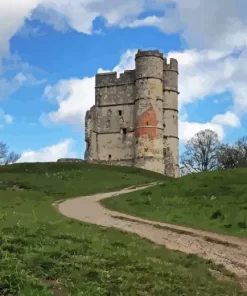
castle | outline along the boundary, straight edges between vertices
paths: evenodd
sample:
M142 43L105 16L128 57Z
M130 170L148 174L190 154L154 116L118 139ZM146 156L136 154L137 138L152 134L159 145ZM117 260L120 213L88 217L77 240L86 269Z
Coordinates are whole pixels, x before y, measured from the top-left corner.
M112 72L97 74L95 78L95 104L90 110L86 112L85 123L85 139L86 143L85 160L92 163L97 163L138 167L164 174L168 176L178 177L179 173L178 160L179 155L178 120L178 64L176 59L170 59L170 64L159 50L152 50L146 51L138 50L135 59L135 70L127 70L118 77L116 72Z

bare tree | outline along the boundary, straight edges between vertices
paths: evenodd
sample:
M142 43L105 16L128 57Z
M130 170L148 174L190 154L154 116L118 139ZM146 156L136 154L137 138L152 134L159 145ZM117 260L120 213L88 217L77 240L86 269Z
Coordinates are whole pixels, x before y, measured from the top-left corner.
M240 138L236 143L237 150L238 148L241 153L242 155L242 157L239 162L239 167L247 167L247 136L243 136L245 137Z
M181 177L187 175L188 173L184 166L180 166L179 169L179 176Z
M218 150L220 146L220 142L217 133L209 129L207 129L197 133L186 143L185 147L185 151L181 158L181 163L184 171L186 171L189 173L205 171L210 171L218 168L218 160L217 156L218 154Z
M245 136L237 140L235 144L237 148L238 149L244 154L242 155L247 155L247 136Z
M13 152L9 152L9 148L4 142L0 142L0 164L2 165L6 165L11 164L17 162L21 155L12 151Z
M239 150L232 146L228 144L222 144L218 151L218 155L217 156L218 158L219 168L223 169L234 168L238 167L238 163L240 158L241 158L241 154Z
M219 167L223 169L233 168L246 167L247 167L247 137L242 137L233 144L232 145L226 144L222 144L218 152L218 159Z

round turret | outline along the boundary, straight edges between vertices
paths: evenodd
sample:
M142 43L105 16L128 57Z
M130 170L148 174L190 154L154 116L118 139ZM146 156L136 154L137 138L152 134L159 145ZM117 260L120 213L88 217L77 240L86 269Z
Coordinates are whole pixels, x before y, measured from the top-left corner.
M163 150L163 61L163 55L158 51L140 51L140 49L136 55L136 79L135 83L136 87L135 108L135 141L134 145L135 149L135 153L134 166L164 173Z
M169 64L165 57L164 62L164 74L163 97L164 103L163 110L164 132L164 142L163 140L164 152L165 174L171 176L178 177L179 171L179 154L178 121L178 64L177 60L171 58Z

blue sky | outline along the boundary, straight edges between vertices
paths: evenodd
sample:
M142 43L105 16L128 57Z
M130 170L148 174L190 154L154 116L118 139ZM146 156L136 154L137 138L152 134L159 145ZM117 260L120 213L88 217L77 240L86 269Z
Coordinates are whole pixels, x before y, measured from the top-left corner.
M247 101L246 95L247 59L247 27L244 17L241 13L246 5L240 0L226 0L224 9L220 1L192 0L188 1L172 0L127 0L123 3L110 0L55 0L24 0L25 4L10 10L12 1L4 1L0 3L0 48L0 140L6 142L13 150L22 153L21 161L48 161L63 157L83 157L85 147L84 140L84 118L86 110L94 103L94 76L100 69L121 71L134 67L134 56L137 49L159 49L169 57L176 57L179 62L180 117L179 126L179 134L182 148L184 143L198 131L207 128L215 130L223 141L230 142L247 134ZM8 18L1 18L1 11L7 12ZM213 13L219 17L216 22Z

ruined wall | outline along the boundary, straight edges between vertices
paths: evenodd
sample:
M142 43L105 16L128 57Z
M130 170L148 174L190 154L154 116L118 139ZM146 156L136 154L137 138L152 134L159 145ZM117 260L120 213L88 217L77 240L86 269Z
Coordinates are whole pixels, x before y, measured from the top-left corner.
M85 121L85 136L86 148L84 157L87 161L91 162L92 160L96 160L98 159L97 142L97 127L96 129L97 121L97 107L93 106L91 109L86 112Z
M134 154L133 142L134 122L133 114L135 90L135 70L127 70L118 77L116 72L104 73L96 75L95 80L95 106L97 109L97 115L94 120L95 126L95 140L93 134L91 134L91 138L94 143L96 140L96 150L97 157L94 158L97 162L132 166ZM90 122L86 117L87 125L92 124L92 118Z
M134 129L133 122L133 110L134 104L130 105L123 105L102 107L99 109L98 124L98 142L99 148L98 153L99 159L104 160L109 160L113 161L118 160L128 160L132 161L133 155L133 133Z

